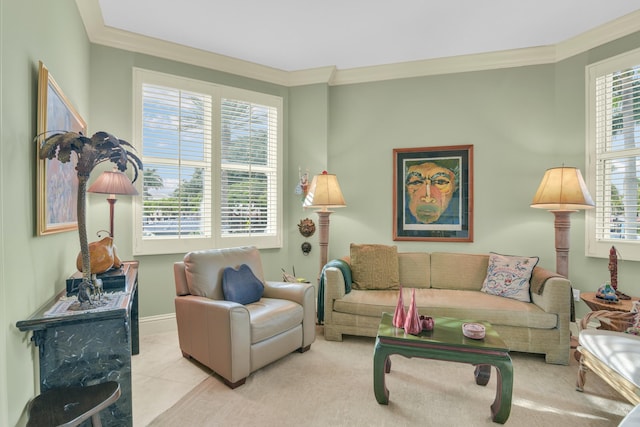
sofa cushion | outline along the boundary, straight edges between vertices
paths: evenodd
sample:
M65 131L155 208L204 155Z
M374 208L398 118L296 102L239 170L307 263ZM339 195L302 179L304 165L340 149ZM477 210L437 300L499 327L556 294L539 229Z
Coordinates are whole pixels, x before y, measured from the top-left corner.
M494 325L546 329L552 329L558 327L558 316L554 313L546 313L537 305L506 298L491 295L477 291L441 289L415 289L416 303L420 315L447 317L479 321L487 321ZM393 313L398 299L398 290L379 291L353 290L340 299L334 301L334 317L342 313L361 316L379 320L383 312ZM411 297L411 289L403 287L403 299L407 304Z
M525 302L531 302L530 291L530 281L532 272L539 259L538 257L528 257L503 255L491 253L489 257L489 264L487 270L487 274L482 286L481 291L489 294L514 299Z
M245 305L259 301L263 294L264 290L264 285L253 273L250 267L246 264L242 264L236 269L233 267L226 267L223 272L223 276L222 283L224 299L230 301Z
M350 249L350 256L352 275L352 285L353 289L368 289L372 290L393 289L399 289L399 274L397 246L391 246L376 244L351 244Z
M430 254L423 252L406 252L402 253L398 253L399 279L401 286L408 288L429 288L431 280L430 275L431 268L430 261Z
M485 254L467 254L455 253L435 252L431 254L431 287L438 289L448 289L471 290L479 291L486 276L489 256Z
M246 305L249 312L251 335L251 345L255 344L285 332L302 324L304 313L303 309L301 305L291 301L282 299L262 298L260 301Z

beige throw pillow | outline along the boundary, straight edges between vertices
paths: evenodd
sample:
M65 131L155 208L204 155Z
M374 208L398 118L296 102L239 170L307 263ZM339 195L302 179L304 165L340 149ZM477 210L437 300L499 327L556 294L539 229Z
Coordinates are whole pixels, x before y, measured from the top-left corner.
M391 246L376 244L351 244L350 249L350 257L353 283L352 284L353 289L383 290L390 289L399 289L399 272L398 263L397 246Z

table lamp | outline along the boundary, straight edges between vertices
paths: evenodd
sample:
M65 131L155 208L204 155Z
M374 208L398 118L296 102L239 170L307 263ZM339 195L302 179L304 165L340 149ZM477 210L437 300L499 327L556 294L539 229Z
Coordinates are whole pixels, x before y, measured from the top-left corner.
M320 208L316 211L319 217L319 242L321 254L320 263L320 272L327 262L327 256L329 236L329 215L334 212L328 209L332 208L347 207L341 191L336 175L328 173L324 170L321 174L314 176L308 190L307 194L303 203L303 208Z
M570 228L570 214L584 209L591 209L595 206L579 169L571 167L561 167L548 169L545 173L531 204L532 208L546 209L553 213L555 218L556 273L568 278L568 256L570 244L569 234Z
M110 206L110 236L114 238L114 206L117 200L115 195L137 195L138 193L129 178L123 173L114 168L113 171L104 171L93 184L89 187L87 191L93 193L109 194L107 200Z

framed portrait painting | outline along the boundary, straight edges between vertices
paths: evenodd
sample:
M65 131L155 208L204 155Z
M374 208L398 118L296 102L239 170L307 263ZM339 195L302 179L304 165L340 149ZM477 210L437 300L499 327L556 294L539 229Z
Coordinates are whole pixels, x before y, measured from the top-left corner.
M72 131L86 133L86 123L69 102L42 62L40 62L38 79L37 148L37 203L37 235L43 235L73 230L77 229L77 199L78 181L76 171L77 158L74 152L71 162L63 163L56 159L40 159L40 149L45 138L58 132Z
M393 240L399 240L465 242L473 242L473 145L449 146L393 149Z

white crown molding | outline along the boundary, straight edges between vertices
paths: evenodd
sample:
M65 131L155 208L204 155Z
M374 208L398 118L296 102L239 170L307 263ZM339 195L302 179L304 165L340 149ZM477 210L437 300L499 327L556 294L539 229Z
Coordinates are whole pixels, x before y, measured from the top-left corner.
M105 26L101 13L98 0L75 0L89 39L93 43L150 55L288 87L317 84L341 85L444 74L554 63L640 30L640 11L632 13L555 45L434 59L339 70L334 66L329 66L290 72L246 61L144 36Z
M631 34L640 31L640 10L621 17L615 20L574 37L556 45L556 62L563 60L596 47Z
M154 56L237 75L281 85L288 86L289 77L287 72L269 67L169 42L109 27L104 24L98 0L75 0L90 42L111 47Z
M335 74L334 79L328 83L334 85L340 85L424 76L496 69L551 63L555 61L555 48L550 46L477 54L400 63L377 66L339 70Z

